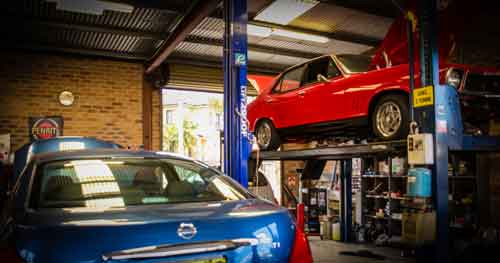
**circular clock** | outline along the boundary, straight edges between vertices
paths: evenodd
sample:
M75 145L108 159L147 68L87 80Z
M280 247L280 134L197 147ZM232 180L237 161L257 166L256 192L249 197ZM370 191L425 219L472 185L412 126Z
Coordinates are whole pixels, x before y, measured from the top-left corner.
M59 101L62 105L67 106L71 106L74 102L74 96L72 92L68 91L62 91L59 95Z

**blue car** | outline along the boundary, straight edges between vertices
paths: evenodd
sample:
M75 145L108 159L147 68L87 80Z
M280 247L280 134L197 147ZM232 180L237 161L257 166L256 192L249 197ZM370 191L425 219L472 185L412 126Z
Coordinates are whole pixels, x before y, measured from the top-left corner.
M15 181L17 177L22 171L28 162L30 157L37 154L48 152L63 151L67 150L84 149L111 148L117 149L122 147L119 145L114 143L93 138L77 136L61 136L48 139L39 140L25 144L15 152L13 175L12 180Z
M100 149L49 153L34 155L19 178L2 213L0 258L2 262L51 262L96 263L186 262L207 263L257 262L313 262L308 242L302 230L297 228L294 221L286 209L257 198L230 178L202 163L172 154L148 152L135 152L122 150Z

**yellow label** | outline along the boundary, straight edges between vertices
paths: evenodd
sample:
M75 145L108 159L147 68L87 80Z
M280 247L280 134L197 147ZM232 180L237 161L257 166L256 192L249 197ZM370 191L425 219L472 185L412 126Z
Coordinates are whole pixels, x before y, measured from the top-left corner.
M427 86L425 87L419 88L414 90L413 93L413 103L414 107L420 107L429 106L434 104L434 101L433 86Z

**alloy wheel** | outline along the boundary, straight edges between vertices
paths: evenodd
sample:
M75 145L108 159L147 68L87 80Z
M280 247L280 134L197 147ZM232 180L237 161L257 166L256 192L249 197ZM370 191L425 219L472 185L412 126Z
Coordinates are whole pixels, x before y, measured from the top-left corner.
M269 146L271 139L272 133L271 128L269 124L265 122L263 122L259 127L257 133L257 141L260 147L262 148L266 148Z
M376 114L376 126L379 132L385 137L390 137L397 133L400 128L402 124L402 113L400 107L395 103L391 101L387 101L378 107Z

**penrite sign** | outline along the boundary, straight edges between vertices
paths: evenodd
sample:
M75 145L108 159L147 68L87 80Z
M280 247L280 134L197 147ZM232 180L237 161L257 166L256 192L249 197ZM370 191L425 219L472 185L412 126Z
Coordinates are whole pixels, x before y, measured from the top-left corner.
M32 141L51 138L58 136L62 136L63 132L63 118L60 116L53 116L49 117L29 117L29 132L30 140Z

